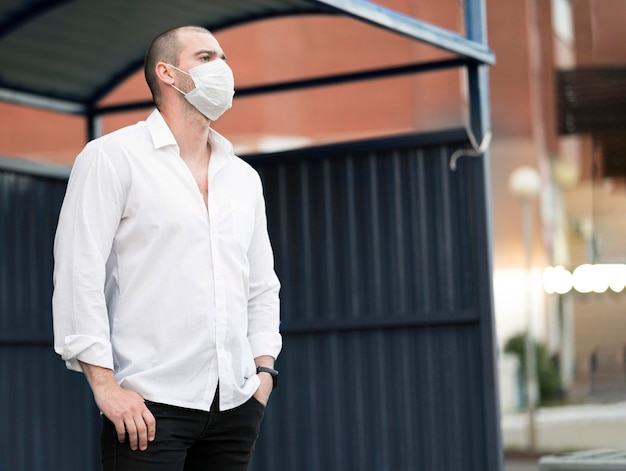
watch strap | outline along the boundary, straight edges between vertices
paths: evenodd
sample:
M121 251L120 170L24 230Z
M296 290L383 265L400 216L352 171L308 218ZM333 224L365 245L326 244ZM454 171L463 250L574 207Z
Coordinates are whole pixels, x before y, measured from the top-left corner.
M256 370L257 374L262 372L270 374L272 378L273 384L273 386L274 390L277 386L277 383L278 371L272 368L262 366L258 366Z

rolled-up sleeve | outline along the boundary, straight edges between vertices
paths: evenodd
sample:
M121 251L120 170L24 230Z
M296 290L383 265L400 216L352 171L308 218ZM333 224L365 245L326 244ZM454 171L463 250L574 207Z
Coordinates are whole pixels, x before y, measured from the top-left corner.
M118 176L111 162L99 146L88 144L77 158L72 170L59 218L54 246L54 289L52 301L55 351L64 359L68 368L77 371L81 371L79 361L107 368L113 369L113 358L109 330L109 321L105 296L106 265L123 210L123 192Z
M279 332L280 318L280 306L279 297L280 283L274 269L274 257L267 229L267 222L265 206L261 184L259 180L259 193L255 215L255 226L248 252L250 270L249 285L248 318L248 338L254 358L265 355L277 358L282 348L282 338Z

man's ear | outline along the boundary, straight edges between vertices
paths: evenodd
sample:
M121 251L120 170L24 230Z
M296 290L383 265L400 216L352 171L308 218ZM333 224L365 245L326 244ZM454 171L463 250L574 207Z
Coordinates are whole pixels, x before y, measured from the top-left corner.
M158 62L155 67L156 75L160 81L170 86L174 84L175 80L173 74L173 68L167 64L163 62Z

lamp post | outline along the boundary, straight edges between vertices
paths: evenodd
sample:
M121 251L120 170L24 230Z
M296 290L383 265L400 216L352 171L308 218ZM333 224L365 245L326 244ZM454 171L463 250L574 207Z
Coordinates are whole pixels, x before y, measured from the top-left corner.
M561 267L561 285L549 299L552 311L556 316L556 332L558 336L557 346L561 383L565 391L572 386L574 369L574 353L572 299L564 294L570 291L573 285L573 276L563 267L570 265L570 259L568 239L569 225L567 216L565 192L569 191L577 186L580 179L580 164L572 159L557 156L551 160L552 177L555 183L553 195L553 212L554 218L552 238L552 263Z
M535 410L537 402L538 390L536 354L533 332L533 317L531 301L532 230L532 211L531 202L539 193L541 184L539 174L534 168L524 166L516 169L511 175L509 181L509 188L512 194L518 198L522 205L522 224L525 258L526 280L526 310L525 363L526 408L528 416L528 451L534 451L536 446Z

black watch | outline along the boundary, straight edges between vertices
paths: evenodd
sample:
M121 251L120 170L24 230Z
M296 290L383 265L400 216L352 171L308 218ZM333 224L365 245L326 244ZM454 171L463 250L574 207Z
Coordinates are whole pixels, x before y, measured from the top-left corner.
M256 370L257 374L262 372L270 374L272 376L273 386L274 390L277 386L277 383L278 371L272 368L262 366L258 366Z

